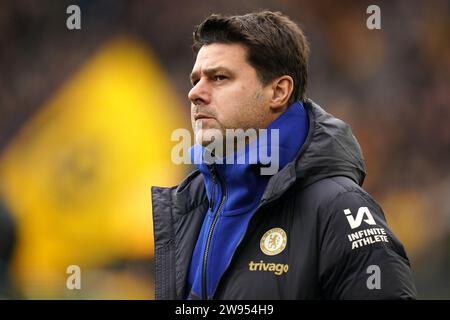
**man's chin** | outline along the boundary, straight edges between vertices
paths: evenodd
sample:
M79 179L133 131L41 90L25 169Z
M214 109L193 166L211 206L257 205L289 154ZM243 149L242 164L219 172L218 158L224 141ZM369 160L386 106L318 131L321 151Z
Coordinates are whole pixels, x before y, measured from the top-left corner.
M196 143L205 147L215 142L218 143L223 143L223 135L220 129L200 129L202 130L198 130L195 134L195 141Z

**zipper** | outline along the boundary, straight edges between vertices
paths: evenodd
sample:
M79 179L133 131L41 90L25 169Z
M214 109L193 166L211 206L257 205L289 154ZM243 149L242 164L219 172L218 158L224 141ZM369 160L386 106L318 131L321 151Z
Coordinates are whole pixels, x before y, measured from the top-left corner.
M215 294L218 288L219 288L223 278L224 278L227 271L235 255L237 254L243 240L247 234L248 231L252 221L254 220L257 213L259 213L260 209L265 206L266 206L266 204L262 204L260 203L254 212L248 223L246 228L238 243L234 252L234 253L229 260L224 272L218 282L215 293L214 291L213 294L213 298Z
M211 199L209 207L210 210L212 211L214 207L215 193L216 186L217 180L217 175L214 167L213 167L211 168L210 168L212 179L212 186L211 195Z
M226 193L225 187L220 179L218 179L217 173L214 165L208 168L210 169L213 181L213 189L210 206L211 210L213 209L214 201L213 195L215 188L215 184L219 180L222 191L220 203L217 210L215 211L214 216L208 235L206 244L203 258L202 275L202 299L207 301L207 286L206 281L207 273L207 260L213 232L219 216L219 213L225 203Z

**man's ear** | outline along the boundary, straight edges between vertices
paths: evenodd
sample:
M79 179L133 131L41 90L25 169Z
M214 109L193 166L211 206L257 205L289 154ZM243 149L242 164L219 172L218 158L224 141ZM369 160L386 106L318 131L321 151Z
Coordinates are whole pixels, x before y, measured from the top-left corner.
M270 108L274 111L279 112L284 110L287 105L293 91L294 82L291 76L285 75L272 81L272 94L270 98Z

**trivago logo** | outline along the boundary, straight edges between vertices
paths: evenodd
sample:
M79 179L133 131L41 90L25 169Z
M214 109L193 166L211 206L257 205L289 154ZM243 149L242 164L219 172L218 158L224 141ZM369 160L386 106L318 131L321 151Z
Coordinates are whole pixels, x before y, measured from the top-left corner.
M265 263L265 262L261 260L261 261L257 263L253 261L250 261L249 266L249 270L252 271L265 271L274 272L274 274L279 276L283 274L283 273L287 273L289 268L288 264L274 263Z

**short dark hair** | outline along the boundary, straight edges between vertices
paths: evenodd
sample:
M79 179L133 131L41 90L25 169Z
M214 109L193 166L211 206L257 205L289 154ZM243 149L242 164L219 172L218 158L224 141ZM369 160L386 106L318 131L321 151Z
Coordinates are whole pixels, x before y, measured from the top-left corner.
M265 85L279 76L288 75L292 77L294 82L293 92L289 100L290 104L297 100L304 101L307 82L307 64L309 52L309 45L305 36L300 27L286 16L278 12L262 11L243 15L225 16L213 14L196 27L193 34L193 43L192 48L196 56L202 46L214 43L241 43L247 48L247 60L256 71L261 82Z

